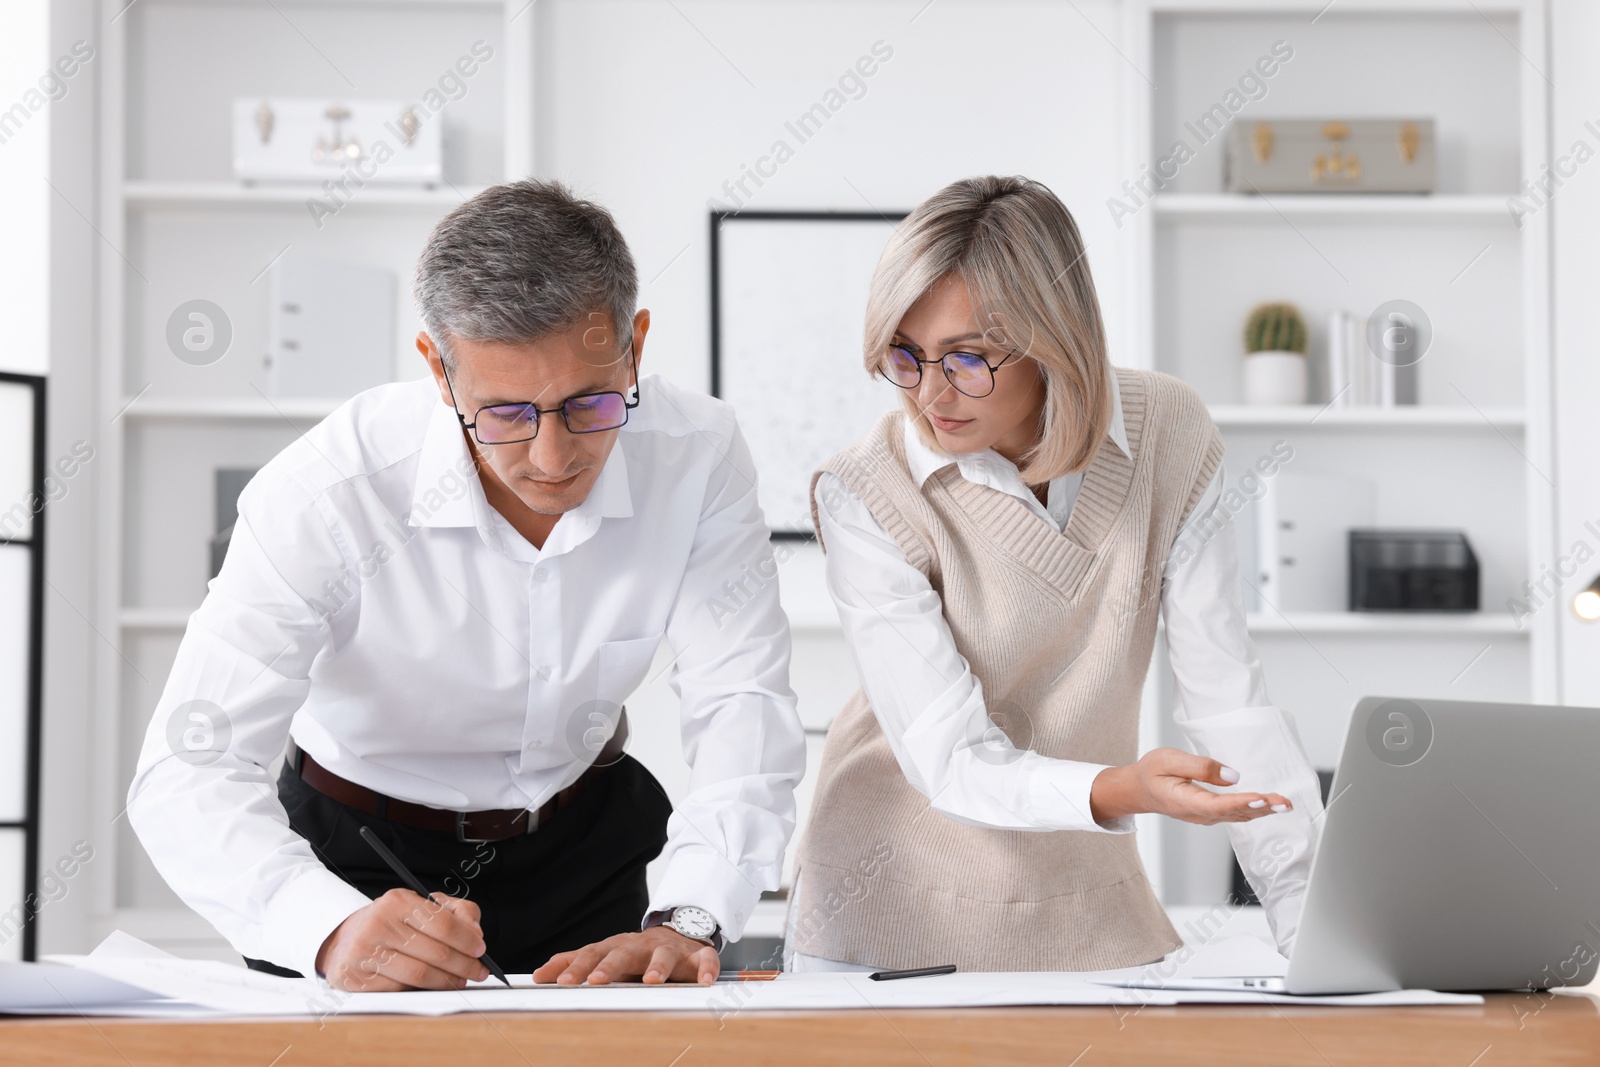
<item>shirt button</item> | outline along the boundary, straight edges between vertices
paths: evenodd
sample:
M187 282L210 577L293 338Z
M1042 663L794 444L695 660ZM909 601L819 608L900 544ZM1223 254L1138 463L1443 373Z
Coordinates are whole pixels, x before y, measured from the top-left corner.
M544 665L537 668L537 673L541 680L549 681L551 669L548 665Z
M541 583L547 580L548 576L548 572L544 569L536 569L533 573L534 580Z

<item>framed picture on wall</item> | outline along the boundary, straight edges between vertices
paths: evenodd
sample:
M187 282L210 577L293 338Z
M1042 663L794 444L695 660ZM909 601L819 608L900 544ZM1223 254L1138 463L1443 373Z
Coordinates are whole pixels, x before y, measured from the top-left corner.
M889 236L906 213L786 211L713 212L711 219L712 393L734 405L758 474L758 500L775 539L808 539L813 536L809 500L810 475L829 456L862 436L882 413L898 404L899 389L866 373L862 357L864 315L871 276Z

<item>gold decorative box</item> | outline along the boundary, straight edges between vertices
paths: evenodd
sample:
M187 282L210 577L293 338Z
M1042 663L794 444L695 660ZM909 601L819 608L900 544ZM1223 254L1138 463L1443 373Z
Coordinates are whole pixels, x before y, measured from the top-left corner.
M1433 119L1361 119L1357 120L1267 119L1236 121L1230 126L1226 143L1225 184L1227 191L1241 193L1299 193L1322 192L1388 193L1430 193L1435 190L1436 160L1435 129Z

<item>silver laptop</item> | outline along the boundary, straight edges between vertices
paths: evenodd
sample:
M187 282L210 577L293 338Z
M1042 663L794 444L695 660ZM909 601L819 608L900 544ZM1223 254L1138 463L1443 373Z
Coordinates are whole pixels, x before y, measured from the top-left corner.
M1592 982L1600 960L1600 708L1365 696L1356 704L1327 805L1300 924L1285 977L1166 982L1168 987L1228 988L1299 994L1337 994L1412 989L1459 991L1543 988Z

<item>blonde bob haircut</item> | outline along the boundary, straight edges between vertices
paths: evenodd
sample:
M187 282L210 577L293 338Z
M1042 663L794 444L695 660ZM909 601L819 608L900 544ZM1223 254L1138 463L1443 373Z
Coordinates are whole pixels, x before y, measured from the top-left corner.
M944 276L959 276L965 282L981 332L992 346L1021 354L1036 365L1046 385L1037 443L1019 458L1018 470L1027 484L1040 484L1088 465L1109 428L1112 406L1109 363L1102 319L1084 245L1072 215L1044 184L1022 177L983 176L954 181L919 205L894 231L873 274L865 317L863 360L869 373L882 378L889 345L905 313ZM900 397L918 435L929 447L943 453L912 389ZM1025 364L1014 359L1001 370ZM924 373L942 373L930 364Z

